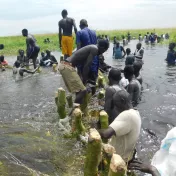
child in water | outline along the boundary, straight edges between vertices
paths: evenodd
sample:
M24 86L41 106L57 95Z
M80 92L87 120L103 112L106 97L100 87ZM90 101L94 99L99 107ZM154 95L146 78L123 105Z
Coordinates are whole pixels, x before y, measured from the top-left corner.
M5 71L5 69L8 65L8 63L5 59L4 61L4 56L2 54L0 57L0 69L1 67L2 71Z
M22 78L23 78L25 72L26 73L32 74L36 73L37 70L38 72L39 68L38 66L35 70L31 71L21 67L20 64L19 60L18 62L17 60L14 64L13 71L13 75L16 75L19 79Z

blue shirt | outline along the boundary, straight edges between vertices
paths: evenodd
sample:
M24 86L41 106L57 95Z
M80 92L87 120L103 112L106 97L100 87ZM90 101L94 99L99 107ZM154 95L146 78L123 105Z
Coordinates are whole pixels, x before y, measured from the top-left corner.
M86 46L88 45L92 45L92 44L96 45L97 44L97 40L96 33L92 30L90 30L90 29L86 27L86 28L83 29L77 32L76 37L76 41L77 45L79 43L81 43L81 48ZM92 72L96 72L98 76L99 59L98 61L97 57L98 58L96 55L93 59L92 63L90 67L90 69ZM84 65L78 65L77 67L82 73L83 66Z
M86 28L83 29L77 32L76 37L76 41L77 45L79 43L81 43L81 48L86 46L88 45L95 44L95 45L97 44L97 40L96 33L92 30L90 30L90 29L86 27Z

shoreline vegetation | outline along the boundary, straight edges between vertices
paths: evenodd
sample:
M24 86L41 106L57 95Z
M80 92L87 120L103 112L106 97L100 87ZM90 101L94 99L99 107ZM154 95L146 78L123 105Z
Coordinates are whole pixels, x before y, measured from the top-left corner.
M170 40L168 41L176 42L176 28L162 28L164 29L158 28L154 29L137 29L117 30L100 30L96 31L97 35L103 35L101 34L108 35L111 41L112 39L113 41L113 37L116 36L118 40L121 40L123 35L126 36L129 31L131 35L131 37L135 37L137 39L140 33L143 37L147 32L154 32L158 35L164 34L168 33L170 36ZM18 54L18 50L21 49L25 50L26 48L25 38L22 36L8 36L4 37L0 37L0 44L4 44L4 49L0 51L0 55L11 56L16 55ZM42 51L46 51L44 50L48 49L52 51L60 51L59 44L58 34L56 33L52 33L54 34L38 34L34 35L37 40L37 44L40 46L41 50ZM48 38L50 39L50 43L44 43L44 41L47 37Z

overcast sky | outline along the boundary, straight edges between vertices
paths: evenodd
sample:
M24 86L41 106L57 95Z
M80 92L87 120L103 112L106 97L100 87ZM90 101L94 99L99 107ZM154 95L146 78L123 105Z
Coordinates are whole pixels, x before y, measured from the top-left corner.
M83 18L88 20L89 26L93 29L121 29L144 28L169 27L175 27L176 11L176 0L111 0L44 0L0 0L0 36L9 35L16 35L21 33L21 29L25 28L29 29L30 33L49 33L58 31L58 22L61 18L61 12L63 9L67 9L70 17L73 17L76 21L77 26L79 26L79 21Z

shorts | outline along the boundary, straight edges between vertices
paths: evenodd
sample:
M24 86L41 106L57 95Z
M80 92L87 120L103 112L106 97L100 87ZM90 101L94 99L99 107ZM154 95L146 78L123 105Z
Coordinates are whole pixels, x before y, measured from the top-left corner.
M80 78L75 69L71 66L67 64L63 63L62 62L59 66L59 70L62 76L66 86L68 88L69 92L73 93L77 93L81 91L86 90L86 88L82 82L81 78Z
M72 55L73 47L73 37L71 36L62 36L62 42L61 40L62 50L62 54L65 55L71 56Z

